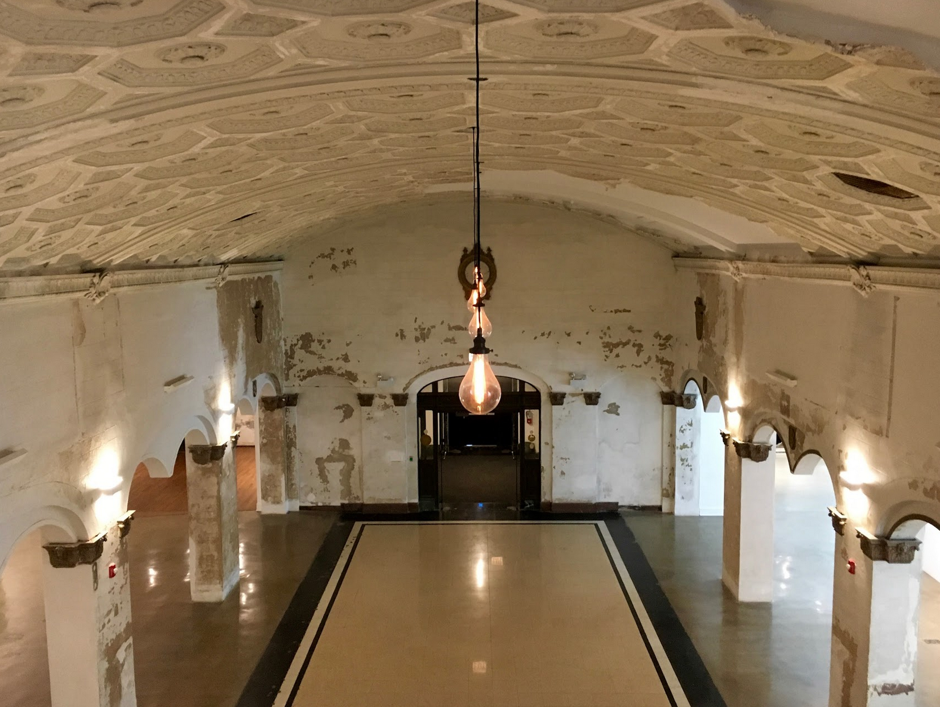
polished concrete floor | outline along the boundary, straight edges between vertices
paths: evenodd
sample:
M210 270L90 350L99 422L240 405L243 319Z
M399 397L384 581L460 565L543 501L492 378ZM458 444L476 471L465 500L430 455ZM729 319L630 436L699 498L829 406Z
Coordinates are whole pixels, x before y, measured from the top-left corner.
M331 606L292 705L296 707L564 707L670 707L667 690L623 592L595 524L518 523L366 524ZM659 664L669 674L671 666Z
M775 583L773 604L739 604L721 583L722 518L718 517L677 517L651 513L624 513L626 520L676 612L729 707L824 707L828 706L834 537L826 506L832 504L832 491L822 469L812 479L795 477L778 462L775 502ZM940 583L924 575L922 585L917 693L917 707L940 706L940 644L929 643L931 637L940 639Z
M333 513L298 513L285 516L261 516L254 512L239 513L241 583L223 604L193 604L189 596L187 515L150 516L135 520L129 541L136 683L138 707L231 707L236 701L334 520ZM21 707L48 707L50 703L40 565L44 558L38 531L18 544L0 580L0 704Z
M455 505L467 503L492 503L508 507L517 504L517 460L510 455L494 455L475 454L466 456L449 455L442 463L442 499L445 505Z

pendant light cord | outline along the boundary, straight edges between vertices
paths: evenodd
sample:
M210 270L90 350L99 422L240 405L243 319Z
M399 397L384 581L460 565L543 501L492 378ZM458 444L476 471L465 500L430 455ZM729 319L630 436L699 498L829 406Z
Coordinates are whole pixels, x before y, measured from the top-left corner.
M481 269L481 191L480 168L480 137L481 133L480 114L480 89L482 81L480 69L480 0L475 1L475 112L476 126L473 132L474 192L474 220L475 276L477 280L482 281L483 277ZM482 303L482 296L479 301ZM475 285L479 285L478 281Z

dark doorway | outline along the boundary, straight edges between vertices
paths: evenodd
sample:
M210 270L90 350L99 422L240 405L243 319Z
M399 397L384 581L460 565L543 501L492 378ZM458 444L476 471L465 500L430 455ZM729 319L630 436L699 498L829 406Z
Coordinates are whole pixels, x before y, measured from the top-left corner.
M422 510L432 510L469 504L489 504L510 508L537 508L540 501L540 395L534 387L517 379L499 378L503 396L494 413L483 416L470 415L460 404L458 396L460 378L450 378L430 384L418 394L419 468L419 494Z

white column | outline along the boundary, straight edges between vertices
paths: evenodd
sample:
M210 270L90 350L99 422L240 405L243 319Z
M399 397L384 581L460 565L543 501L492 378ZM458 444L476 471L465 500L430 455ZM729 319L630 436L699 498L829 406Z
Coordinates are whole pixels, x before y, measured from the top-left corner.
M675 457L675 515L680 516L696 516L700 514L700 449L701 419L702 407L696 403L690 410L680 406L676 406Z
M193 602L222 602L239 582L237 494L234 450L229 450L227 444L217 445L187 445L186 468L189 521L190 589Z
M726 447L724 536L723 543L723 581L740 602L771 602L773 597L774 537L774 460L771 446L735 441L732 446Z
M131 630L131 608L126 547L118 526L113 526L104 537L83 543L49 544L49 555L43 565L43 584L52 705L56 707L136 707L133 648ZM114 578L108 575L112 563Z

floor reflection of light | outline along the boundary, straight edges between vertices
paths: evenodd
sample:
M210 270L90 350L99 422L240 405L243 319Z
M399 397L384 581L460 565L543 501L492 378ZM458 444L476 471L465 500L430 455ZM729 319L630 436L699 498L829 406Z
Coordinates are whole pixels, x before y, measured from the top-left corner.
M486 577L485 572L485 564L483 558L477 561L475 570L476 584L478 589L482 589L485 585L485 581Z
M149 584L150 588L155 586L158 573L154 567L148 568Z

